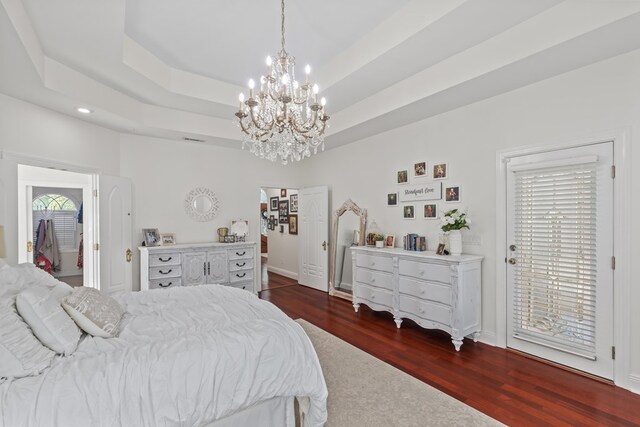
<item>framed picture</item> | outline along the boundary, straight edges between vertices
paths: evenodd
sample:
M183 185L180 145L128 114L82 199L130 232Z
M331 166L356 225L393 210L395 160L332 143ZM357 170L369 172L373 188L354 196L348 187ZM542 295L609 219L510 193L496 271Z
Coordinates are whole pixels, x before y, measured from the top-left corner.
M435 180L439 180L446 179L448 175L448 164L446 163L437 163L439 164L434 164L433 169L433 179Z
M280 192L280 197L282 198L287 197L287 190L285 189L281 189Z
M278 204L279 198L277 197L271 197L270 200L270 210L273 211L277 211L278 209Z
M460 202L460 187L458 186L454 186L450 187L446 187L445 190L445 201L448 202Z
M279 221L280 224L287 224L288 222L289 210L289 201L287 200L280 200L278 205Z
M298 215L296 214L290 214L288 218L289 228L289 234L293 235L297 235L298 233Z
M398 206L398 193L388 193L387 198L387 206Z
M403 218L406 219L415 219L415 206L413 205L407 205L403 207Z
M441 255L445 255L445 245L444 243L440 243L437 248L436 253L436 254Z
M298 194L291 194L290 197L290 203L289 208L290 212L298 212Z
M414 177L426 177L427 175L427 163L425 162L414 163Z
M144 238L145 245L149 247L159 246L161 242L161 237L158 229L153 228L155 229L144 229L142 230Z
M397 172L397 184L407 184L408 182L408 170L402 170Z
M375 238L377 235L377 233L368 233L365 240L366 246L375 246Z
M163 233L160 235L161 239L161 245L164 246L168 246L175 245L176 243L176 238L174 233Z
M437 219L437 205L435 204L425 204L424 207L424 218L429 219Z
M395 236L393 235L386 235L385 238L385 247L390 248L394 248L395 246Z

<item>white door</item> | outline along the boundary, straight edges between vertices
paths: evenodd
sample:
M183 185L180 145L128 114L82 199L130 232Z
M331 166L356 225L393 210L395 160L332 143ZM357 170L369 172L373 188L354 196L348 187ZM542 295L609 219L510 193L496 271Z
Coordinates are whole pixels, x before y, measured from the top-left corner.
M201 285L206 283L207 269L207 252L193 252L191 253L183 253L182 258L182 285L185 286Z
M18 208L18 216L20 225L18 230L20 246L19 262L22 263L26 262L33 263L34 259L35 242L33 237L35 232L33 222L33 187L30 185L26 185L19 187L18 194L19 205Z
M328 186L301 189L299 193L299 275L298 280L300 284L323 291L328 293Z
M209 252L207 256L207 282L213 284L220 284L229 282L229 268L227 256L227 252L221 252Z
M512 158L507 166L507 323L507 346L561 364L606 378L613 379L613 272L612 267L613 245L613 142L608 142L581 147Z
M108 293L127 292L132 291L132 225L131 210L132 202L130 181L125 178L100 175L98 179L98 191L99 235L97 240L99 244L99 289Z

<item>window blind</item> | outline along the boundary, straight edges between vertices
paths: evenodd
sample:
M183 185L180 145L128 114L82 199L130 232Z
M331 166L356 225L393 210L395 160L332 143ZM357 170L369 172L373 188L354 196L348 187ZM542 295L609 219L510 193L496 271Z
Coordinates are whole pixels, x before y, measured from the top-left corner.
M596 162L582 164L570 164L552 167L514 170L514 235L516 248L515 257L517 261L514 269L513 320L515 337L595 360L596 328L596 233L597 203Z
M54 225L54 229L59 249L62 250L77 249L76 238L76 221L77 211L33 211L33 229L34 231L33 242L36 243L37 230L40 219L51 219Z

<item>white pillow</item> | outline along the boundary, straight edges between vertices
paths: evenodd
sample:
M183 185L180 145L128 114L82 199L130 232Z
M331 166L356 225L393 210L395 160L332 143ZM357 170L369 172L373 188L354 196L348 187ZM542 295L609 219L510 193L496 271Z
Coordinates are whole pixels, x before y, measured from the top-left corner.
M20 293L16 299L16 305L18 312L33 331L34 335L47 347L59 354L70 355L76 350L82 332L61 306L61 300L72 293L72 288L61 282L53 287L30 287Z
M55 353L43 345L33 334L26 323L18 314L15 307L15 297L0 301L0 378L7 379L36 375L49 366L55 357Z
M94 288L79 287L74 289L70 295L63 299L62 306L81 329L93 336L108 338L116 336L119 330L119 325L124 311L121 305L114 299Z

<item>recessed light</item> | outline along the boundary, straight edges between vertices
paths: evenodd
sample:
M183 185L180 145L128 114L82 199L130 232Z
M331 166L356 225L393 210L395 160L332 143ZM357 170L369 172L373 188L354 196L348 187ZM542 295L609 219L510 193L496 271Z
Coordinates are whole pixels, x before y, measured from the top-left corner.
M85 107L80 107L76 108L77 112L84 114L89 114L93 112L93 111Z

